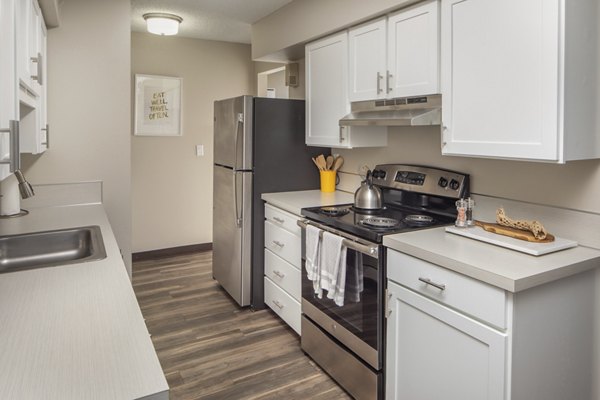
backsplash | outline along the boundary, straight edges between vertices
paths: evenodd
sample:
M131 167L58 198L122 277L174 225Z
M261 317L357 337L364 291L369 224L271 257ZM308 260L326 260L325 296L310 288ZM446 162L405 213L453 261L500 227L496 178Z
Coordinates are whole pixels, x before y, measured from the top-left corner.
M377 148L343 149L332 149L333 153L337 153L343 156L345 161L340 178L338 189L354 193L361 182L357 173L360 167L365 164L372 168L377 164L398 163L433 166L471 174L471 192L484 195L500 197L600 214L600 160L590 160L570 162L566 164L555 164L531 162L447 156L441 156L439 126L431 127L389 128L388 147Z

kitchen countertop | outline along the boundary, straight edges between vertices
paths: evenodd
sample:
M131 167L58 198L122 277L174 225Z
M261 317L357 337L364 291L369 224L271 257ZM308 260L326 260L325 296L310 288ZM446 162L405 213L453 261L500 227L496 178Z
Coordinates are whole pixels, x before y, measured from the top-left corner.
M354 201L354 195L350 193L339 191L328 193L322 192L319 190L308 190L306 191L300 191L273 193L266 193L262 194L261 198L268 203L287 211L297 215L301 215L301 209L308 207L324 206L353 203Z
M441 227L385 236L383 244L390 248L430 262L512 292L517 292L582 272L600 266L600 250L582 246L537 257L445 232L445 227Z
M5 235L92 225L100 225L107 254L105 260L0 274L0 399L7 399L168 399L168 386L147 330L115 239L103 207L97 205L88 205L31 209L29 215L0 221L0 235Z

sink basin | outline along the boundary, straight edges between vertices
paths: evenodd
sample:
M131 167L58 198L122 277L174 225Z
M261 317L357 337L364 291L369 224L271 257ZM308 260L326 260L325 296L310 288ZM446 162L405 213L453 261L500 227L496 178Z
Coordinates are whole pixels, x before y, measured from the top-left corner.
M99 225L58 230L6 236L0 237L0 273L14 272L24 270L86 262L106 258L106 253Z

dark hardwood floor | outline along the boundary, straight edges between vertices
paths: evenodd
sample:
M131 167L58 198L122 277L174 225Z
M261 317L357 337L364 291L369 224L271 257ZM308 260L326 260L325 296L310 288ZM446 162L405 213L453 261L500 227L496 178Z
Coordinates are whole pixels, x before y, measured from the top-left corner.
M249 399L324 400L351 399L348 395L341 389L301 351L299 337L269 309L257 311L239 307L212 278L211 268L212 252L206 252L160 259L134 262L133 267L133 286L160 361L171 390L171 400L213 399L226 400Z

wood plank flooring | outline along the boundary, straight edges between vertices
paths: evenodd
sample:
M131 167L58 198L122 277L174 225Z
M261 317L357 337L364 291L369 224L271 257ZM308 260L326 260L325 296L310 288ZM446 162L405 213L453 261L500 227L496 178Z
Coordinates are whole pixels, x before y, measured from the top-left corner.
M351 399L336 383L317 367L300 349L299 337L269 309L257 311L239 307L212 278L211 266L212 252L205 252L153 260L133 262L133 286L158 356L171 390L170 400L186 400L201 399L212 400L265 399L340 400Z

